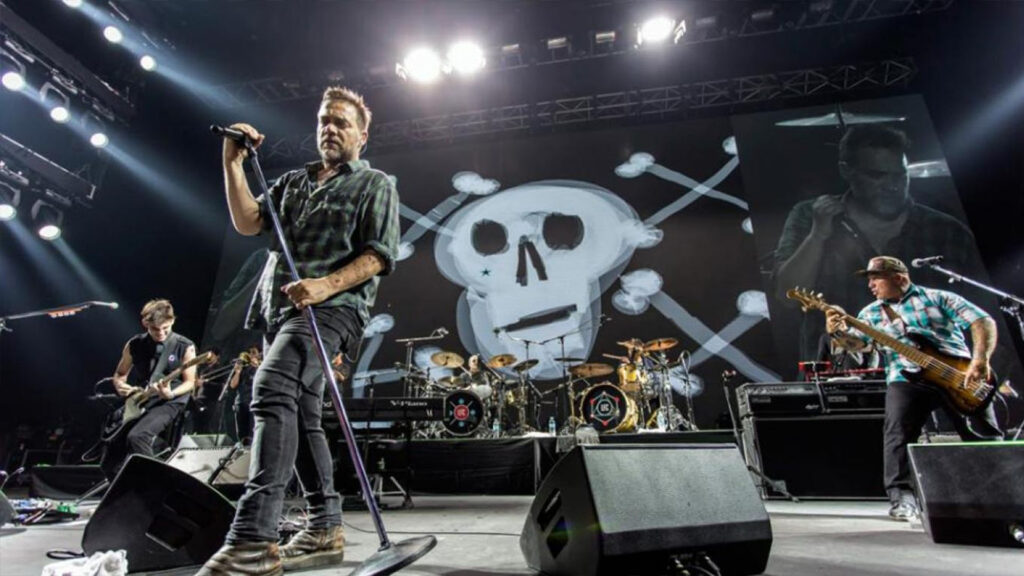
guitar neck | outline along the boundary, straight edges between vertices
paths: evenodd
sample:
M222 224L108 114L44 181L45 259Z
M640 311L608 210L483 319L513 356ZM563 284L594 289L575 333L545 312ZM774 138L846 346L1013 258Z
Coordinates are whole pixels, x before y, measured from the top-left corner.
M883 345L888 347L916 364L923 367L928 365L935 360L929 355L916 348L897 339L848 314L843 314L848 325L852 326L864 334Z

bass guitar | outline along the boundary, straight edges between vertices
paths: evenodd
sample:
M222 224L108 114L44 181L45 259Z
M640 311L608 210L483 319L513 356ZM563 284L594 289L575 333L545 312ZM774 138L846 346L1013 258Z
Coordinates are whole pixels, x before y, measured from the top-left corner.
M123 406L119 408L109 417L106 425L101 435L101 441L109 443L129 428L129 424L142 417L147 411L146 402L158 395L157 388L168 385L184 371L194 366L215 363L218 359L217 355L212 352L208 351L182 364L171 372L147 386L132 393L126 398Z
M916 372L902 371L907 380L926 383L937 388L957 411L965 415L973 415L984 409L991 400L996 390L993 376L987 381L971 380L965 375L971 360L946 354L918 334L906 335L914 344L907 344L825 302L822 295L798 288L787 290L787 297L799 302L804 312L814 308L823 311L833 310L840 313L847 324L874 341L891 349L920 367L922 371Z

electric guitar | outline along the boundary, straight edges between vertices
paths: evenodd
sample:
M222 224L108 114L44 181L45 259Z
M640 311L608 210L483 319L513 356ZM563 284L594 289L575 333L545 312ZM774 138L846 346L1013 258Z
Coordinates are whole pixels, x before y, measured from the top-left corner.
M996 390L992 375L988 381L968 380L965 374L971 360L943 353L919 334L908 334L914 345L907 344L838 309L824 301L823 296L800 288L787 290L787 297L799 302L804 312L814 308L823 311L833 310L840 312L847 324L878 343L887 347L921 367L921 372L902 371L907 380L926 383L938 388L953 407L963 415L973 415L984 409L991 400Z
M127 429L130 423L142 417L149 410L144 406L149 400L158 395L157 388L167 385L180 375L184 371L194 366L215 363L218 359L217 355L212 352L208 351L182 364L171 372L147 386L133 392L125 399L125 403L109 417L101 436L102 442L109 442L115 439Z

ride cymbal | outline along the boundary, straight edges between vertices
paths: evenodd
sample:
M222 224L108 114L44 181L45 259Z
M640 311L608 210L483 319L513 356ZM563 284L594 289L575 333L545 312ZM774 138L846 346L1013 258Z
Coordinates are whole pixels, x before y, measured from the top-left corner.
M517 372L521 373L529 370L540 363L538 359L529 359L531 360L526 360L512 366L512 369Z
M666 350L677 346L679 343L678 339L674 338L661 338L652 340L643 345L644 352L653 352Z

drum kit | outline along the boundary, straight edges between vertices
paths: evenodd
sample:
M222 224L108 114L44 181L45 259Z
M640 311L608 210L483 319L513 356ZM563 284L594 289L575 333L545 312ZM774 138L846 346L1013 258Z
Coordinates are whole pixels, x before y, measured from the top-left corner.
M665 353L680 344L676 338L659 338L645 342L635 338L616 343L625 349L624 355L602 354L606 358L617 360L617 365L570 357L554 358L565 367L565 381L541 394L528 374L539 363L537 359L520 360L512 354L501 354L485 359L475 355L467 359L455 352L443 350L430 355L430 364L453 374L431 379L429 371L406 365L407 390L411 396L443 398L443 416L440 422L422 423L417 431L418 437L515 437L537 431L540 406L548 395L564 394L570 412L561 433L571 433L584 426L590 427L599 433L619 433L695 429L692 406L687 395L686 416L675 406L669 372L680 364L680 360L671 361Z

